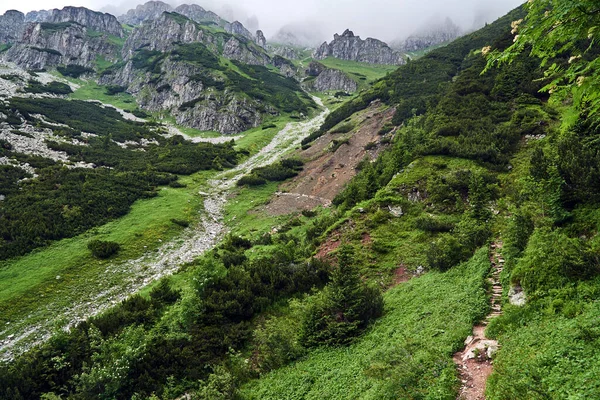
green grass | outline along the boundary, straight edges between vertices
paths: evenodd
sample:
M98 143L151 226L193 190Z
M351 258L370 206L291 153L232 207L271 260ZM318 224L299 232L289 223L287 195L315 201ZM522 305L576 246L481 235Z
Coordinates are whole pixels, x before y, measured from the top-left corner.
M373 82L374 81L385 76L389 72L395 71L398 67L397 66L385 65L371 64L345 60L341 60L333 57L329 57L325 59L317 61L328 67L341 70L347 73L360 84ZM360 79L363 75L366 79L366 81Z
M161 243L173 237L183 229L179 226L172 223L171 219L193 220L198 217L197 211L201 206L201 198L196 194L210 172L203 172L187 177L183 177L180 181L189 186L180 189L164 188L157 197L136 202L129 213L124 217L101 226L76 237L56 242L46 248L34 251L25 256L0 263L0 308L2 317L0 323L17 318L27 312L38 308L42 297L46 301L50 299L66 305L76 302L81 291L86 291L87 282L114 277L103 277L104 270L109 263L136 258L146 252L159 247ZM108 261L100 261L93 258L87 248L87 243L93 239L114 241L121 244L122 249L117 257ZM55 279L60 274L61 280Z
M121 109L132 109L137 108L135 98L130 94L123 92L112 96L105 93L105 87L98 84L92 80L70 79L68 80L81 86L71 94L70 98L78 100L96 100L106 104L109 104Z
M242 399L393 399L454 399L459 382L451 355L462 347L463 340L471 331L472 325L485 314L488 306L484 288L484 278L490 268L487 249L480 249L470 261L445 273L430 273L389 290L384 296L386 312L365 335L354 344L348 347L318 349L311 352L305 359L273 372L242 387Z

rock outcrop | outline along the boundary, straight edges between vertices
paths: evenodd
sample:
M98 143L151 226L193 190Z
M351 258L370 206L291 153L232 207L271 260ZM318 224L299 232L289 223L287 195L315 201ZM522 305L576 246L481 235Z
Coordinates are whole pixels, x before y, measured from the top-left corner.
M136 50L143 48L147 50L165 52L175 49L178 44L187 44L197 42L201 43L214 52L219 53L219 48L223 49L221 53L224 57L249 64L264 65L269 62L269 58L265 51L243 37L218 35L213 34L192 20L179 14L165 12L158 19L146 21L143 25L136 27L129 36L123 48L123 58L127 59L133 56Z
M228 23L219 16L213 12L205 9L200 6L196 4L183 4L174 9L174 11L189 18L190 19L199 23L213 23L220 26L225 26L226 23Z
M51 10L40 10L38 11L34 11L28 12L25 16L25 22L29 23L30 22L45 22L49 18L51 14Z
M126 14L122 15L117 18L119 22L131 25L138 25L145 21L157 19L166 11L173 11L173 7L170 5L161 1L148 1L147 3L138 5L135 9L128 10Z
M255 43L261 47L264 48L266 48L266 39L261 29L256 31Z
M452 41L462 34L461 30L451 19L447 18L443 22L437 23L431 23L427 24L427 28L423 28L410 36L403 41L394 46L401 50L401 51L408 52L424 50L431 47Z
M64 7L62 10L54 9L51 13L46 22L51 23L57 23L74 22L85 27L89 30L92 30L120 37L124 37L124 31L117 18L110 14L93 11L83 7Z
M255 41L255 37L253 36L251 32L246 29L243 24L238 21L234 21L233 23L227 23L224 27L225 30L229 33L245 37L253 41Z
M377 39L369 38L362 40L359 36L355 36L353 32L347 29L342 35L335 34L333 42L328 43L324 43L317 49L313 55L315 59L324 59L328 57L333 57L341 59L368 63L373 64L401 65L406 63L403 54L393 50L385 43Z
M25 27L25 15L19 11L13 10L8 10L5 14L0 16L0 44L5 43L14 43L20 40Z
M350 93L355 92L358 87L357 83L345 73L340 70L329 68L318 62L311 62L305 72L309 79L305 81L304 86L307 90L323 92L326 91L344 91Z
M299 51L291 47L283 45L279 45L267 44L266 49L271 53L275 55L283 57L287 59L300 59L301 57Z
M106 59L115 61L118 50L117 46L113 44L104 36L89 35L86 27L74 22L64 22L66 23L54 24L40 23L27 25L21 41L13 46L3 55L3 59L14 63L26 69L41 69L62 64L75 64L93 68L98 57L102 56Z

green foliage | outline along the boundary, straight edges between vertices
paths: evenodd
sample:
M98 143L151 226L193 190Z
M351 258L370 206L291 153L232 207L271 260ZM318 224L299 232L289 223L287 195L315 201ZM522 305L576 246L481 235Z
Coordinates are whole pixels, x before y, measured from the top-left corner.
M599 271L597 261L592 257L591 250L579 239L573 239L556 230L539 229L533 232L522 258L513 272L512 277L514 281L519 282L528 293L533 293L537 291L546 291L550 289L562 287L575 280L588 278Z
M600 109L600 57L598 57L597 43L600 38L598 4L593 0L585 0L574 2L566 0L539 0L526 3L527 15L524 19L515 19L513 25L514 42L505 51L492 51L488 57L488 69L497 64L511 63L519 54L527 53L534 57L539 58L541 66L545 68L546 76L551 81L543 89L563 98L573 97L575 107L582 109L597 124L597 116ZM566 56L568 61L559 59Z
M342 345L350 343L373 321L383 314L383 300L379 289L365 285L361 280L351 248L343 245L338 252L338 266L333 270L331 282L325 288L322 293L312 298L303 319L300 340L307 347L321 346Z
M25 93L47 93L51 94L64 95L72 93L72 91L69 85L59 82L53 81L47 84L42 84L40 81L30 80L27 87L23 89Z
M457 385L456 370L451 355L463 346L464 338L471 333L473 323L485 314L488 306L484 288L484 278L489 270L488 249L480 249L470 261L446 273L430 273L388 290L384 295L386 313L364 334L348 347L321 348L314 350L302 359L288 366L268 374L242 387L241 398L269 400L285 398L382 399L455 398Z
M223 71L228 69L220 64L220 59L205 46L201 43L197 42L196 43L182 44L178 45L176 49L171 52L174 61L185 61L209 70Z
M122 86L114 85L110 85L105 88L105 93L108 95L116 95L116 94L125 92L127 88Z
M353 123L349 122L350 123L345 123L338 126L330 131L330 133L334 134L343 133L347 133L352 131L355 127L355 125Z
M250 186L250 187L263 185L267 183L267 180L254 174L250 174L244 176L238 180L236 184L240 187L243 186Z
M119 252L120 248L119 244L115 242L97 240L93 240L88 243L88 248L91 252L93 256L97 258L104 259L109 258Z
M295 176L301 171L304 164L300 159L285 159L281 161L267 166L254 169L250 174L243 177L237 182L237 186L258 186L266 184L268 181L273 182L280 182Z
M93 73L95 72L93 69L83 66L75 64L69 64L65 66L58 66L57 71L66 77L71 77L76 79L80 77L81 75Z

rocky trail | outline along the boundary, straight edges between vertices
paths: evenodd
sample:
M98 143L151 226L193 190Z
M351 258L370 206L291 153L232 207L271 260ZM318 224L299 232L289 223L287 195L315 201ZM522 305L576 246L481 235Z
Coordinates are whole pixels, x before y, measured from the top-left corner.
M323 107L323 111L315 117L305 122L291 122L275 135L271 142L257 153L236 167L218 174L214 179L208 182L199 194L204 198L200 221L197 225L186 229L177 237L163 244L155 251L150 251L138 258L108 265L102 275L92 282L80 282L68 294L80 300L66 308L52 301L45 303L35 311L4 326L0 332L0 360L8 360L26 351L34 345L48 339L56 329L67 329L82 320L100 313L135 293L152 282L177 271L181 265L188 263L216 245L225 234L227 230L223 220L224 207L232 190L240 178L255 168L265 166L274 162L290 151L298 147L302 139L321 126L329 111L319 98L314 97L315 102ZM79 286L87 286L83 294Z
M498 341L486 338L485 329L491 320L502 314L501 305L503 289L500 280L500 275L503 269L504 261L501 255L502 242L494 242L491 246L492 275L488 280L492 287L491 306L491 311L481 324L474 326L472 335L465 340L465 348L454 355L453 359L458 368L462 385L457 400L484 400L487 379L493 370L493 362L492 358L498 347Z

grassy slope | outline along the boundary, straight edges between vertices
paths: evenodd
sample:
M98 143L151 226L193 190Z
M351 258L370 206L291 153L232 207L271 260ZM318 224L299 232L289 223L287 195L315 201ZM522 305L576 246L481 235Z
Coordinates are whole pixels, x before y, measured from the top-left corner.
M347 348L328 348L314 350L308 358L283 368L245 386L242 390L242 397L250 399L361 399L424 398L454 398L457 382L452 355L460 346L474 323L486 312L487 302L482 280L490 269L486 249L480 249L470 261L446 273L431 273L391 289L385 295L386 314L362 337L354 344Z
M327 59L317 61L328 67L340 70L346 73L359 84L359 89L365 88L378 79L383 77L390 72L394 71L399 67L388 65L377 65L337 59L329 56Z

